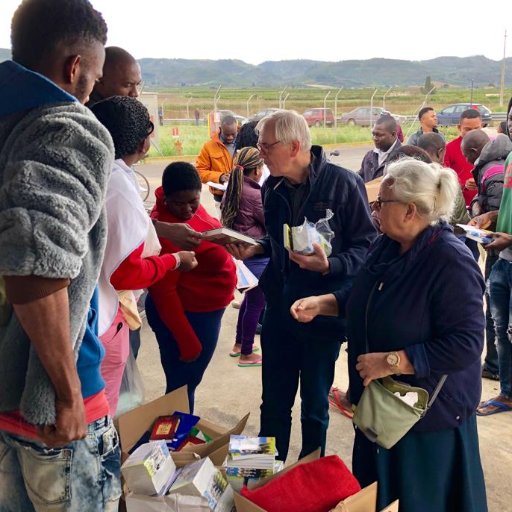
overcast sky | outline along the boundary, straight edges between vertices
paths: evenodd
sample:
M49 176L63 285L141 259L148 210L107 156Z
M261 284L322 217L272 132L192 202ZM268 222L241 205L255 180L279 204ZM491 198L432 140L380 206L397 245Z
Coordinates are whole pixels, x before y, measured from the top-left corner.
M503 54L503 36L506 28L508 33L507 56L512 56L512 0L494 0L488 3L474 0L438 0L395 2L383 0L279 0L226 1L217 0L92 0L93 6L103 14L109 27L108 45L122 46L137 58L152 57L198 59L239 59L254 65L269 60L309 59L331 61L380 57L410 60L422 60L443 56L461 56L482 55L499 61ZM0 0L0 47L9 48L10 19L20 0ZM305 3L309 8L300 7Z

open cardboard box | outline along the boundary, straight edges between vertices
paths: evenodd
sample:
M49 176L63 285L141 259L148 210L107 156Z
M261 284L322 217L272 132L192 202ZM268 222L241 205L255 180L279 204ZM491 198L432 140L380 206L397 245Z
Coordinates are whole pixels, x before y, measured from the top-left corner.
M362 489L357 493L347 498L338 504L331 512L378 512L376 508L377 504L377 481L369 486ZM234 496L235 505L237 512L266 512L265 510L250 501L240 494L235 491ZM319 449L314 452L301 459L296 463L286 468L282 471L258 483L255 487L259 487L265 484L271 480L280 476L291 469L301 464L313 461L321 456ZM398 512L398 502L397 500L380 511L381 512Z
M151 429L154 421L157 417L171 414L175 411L189 412L189 406L186 385L166 395L134 409L122 415L116 420L116 424L120 439L122 453L121 457L122 463L128 458L128 453L145 432ZM185 447L182 451L172 453L173 460L178 468L200 458L208 456L216 466L221 466L227 456L230 434L242 434L250 414L246 414L232 429L227 429L202 418L196 426L213 439L210 443Z

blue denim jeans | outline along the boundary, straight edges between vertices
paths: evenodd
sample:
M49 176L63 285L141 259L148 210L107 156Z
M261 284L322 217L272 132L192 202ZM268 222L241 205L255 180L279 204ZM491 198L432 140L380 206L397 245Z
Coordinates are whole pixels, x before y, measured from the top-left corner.
M495 326L498 356L499 362L499 370L501 394L510 399L512 398L512 345L511 341L512 327L512 263L500 258L493 266L488 281L490 299L491 311Z
M222 319L225 309L208 312L185 312L186 316L202 345L202 351L199 357L191 362L185 362L180 359L180 353L175 339L172 333L165 325L160 317L150 294L147 295L146 302L146 311L148 322L156 337L159 346L161 363L166 377L166 394L187 384L190 413L194 413L195 401L195 390L200 383L214 353L219 336Z
M0 512L44 512L49 511L84 512L117 511L119 499L121 495L119 439L110 417L105 417L88 425L86 438L59 449L50 449L37 442L29 440L0 431Z

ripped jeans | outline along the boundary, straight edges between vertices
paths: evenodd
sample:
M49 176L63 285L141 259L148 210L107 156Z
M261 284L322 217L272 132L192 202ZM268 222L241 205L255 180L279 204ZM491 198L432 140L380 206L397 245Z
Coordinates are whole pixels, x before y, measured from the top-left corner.
M512 263L503 259L499 258L492 268L488 281L488 288L490 299L491 312L495 327L498 356L500 384L500 394L512 400L512 344L511 340L512 328Z
M44 512L48 511L69 512L110 512L117 511L119 499L121 495L119 438L110 417L105 417L89 424L86 438L72 443L63 448L55 449L48 448L37 442L0 431L0 512Z

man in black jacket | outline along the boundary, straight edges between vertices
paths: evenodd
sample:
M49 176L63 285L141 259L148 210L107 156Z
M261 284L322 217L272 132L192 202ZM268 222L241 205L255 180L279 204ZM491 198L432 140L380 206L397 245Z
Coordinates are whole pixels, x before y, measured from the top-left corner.
M396 152L401 147L401 143L397 137L397 124L395 119L389 115L383 115L376 122L372 130L372 135L375 147L366 154L362 161L361 168L358 173L366 183L382 176L383 176L388 161Z
M309 128L303 117L292 111L278 111L258 123L259 137L258 147L271 175L266 181L262 191L267 235L255 246L230 246L231 254L240 259L260 255L270 256L270 262L260 280L267 302L261 337L263 354L261 422L260 436L276 436L279 459L286 460L291 427L291 413L299 383L301 388L302 457L320 447L325 451L325 441L328 424L328 393L333 382L335 365L341 345L345 338L345 324L344 313L337 318L319 318L308 324L299 323L290 316L289 308L296 300L309 294L323 294L342 289L348 294L354 277L364 262L368 248L375 236L363 181L356 174L328 162L321 147L311 145ZM334 234L331 253L329 257L319 244L313 244L313 254L302 255L287 250L284 245L283 225L300 226L305 218L314 223L327 216L327 209L335 214L328 223Z

